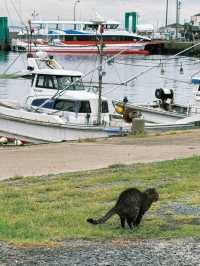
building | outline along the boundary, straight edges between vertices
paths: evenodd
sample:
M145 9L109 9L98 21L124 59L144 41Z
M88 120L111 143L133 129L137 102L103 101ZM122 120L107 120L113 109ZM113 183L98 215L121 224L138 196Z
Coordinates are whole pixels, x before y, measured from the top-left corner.
M174 24L171 24L166 27L163 27L159 28L159 31L161 35L162 37L163 35L164 39L172 40L170 39L176 39L177 36L179 40L180 39L181 39L184 34L184 25L178 24L177 26L175 22Z
M137 33L141 35L148 36L149 36L149 37L153 35L154 31L154 28L152 24L137 24L136 29L137 29Z
M200 27L200 13L197 14L192 16L191 19L191 23L193 26Z

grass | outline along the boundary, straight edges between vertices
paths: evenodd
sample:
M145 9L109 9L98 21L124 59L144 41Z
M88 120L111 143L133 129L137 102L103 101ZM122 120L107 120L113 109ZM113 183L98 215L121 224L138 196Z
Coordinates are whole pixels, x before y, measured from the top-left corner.
M51 176L21 178L18 176L10 180L0 182L0 240L15 243L40 244L51 243L58 240L73 239L87 239L94 240L117 239L137 239L199 236L200 228L200 223L199 219L200 213L200 157L193 157L188 159L160 162L161 163L141 164L128 166L124 165L113 165L106 169L101 170ZM91 225L86 222L87 217L98 217L106 212L110 207L114 205L116 199L120 192L129 187L136 187L142 190L148 187L156 187L160 194L160 198L159 202L155 203L150 210L145 216L140 227L132 231L129 229L121 230L118 216L113 216L107 223L96 226ZM183 209L189 210L189 214L184 214L179 211Z

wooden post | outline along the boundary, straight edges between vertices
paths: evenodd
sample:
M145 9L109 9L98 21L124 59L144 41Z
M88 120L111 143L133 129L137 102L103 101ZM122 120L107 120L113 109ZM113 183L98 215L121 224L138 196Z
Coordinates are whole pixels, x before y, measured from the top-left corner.
M143 118L132 118L132 125L131 130L132 134L136 135L139 134L144 134L145 131L144 128L145 123Z

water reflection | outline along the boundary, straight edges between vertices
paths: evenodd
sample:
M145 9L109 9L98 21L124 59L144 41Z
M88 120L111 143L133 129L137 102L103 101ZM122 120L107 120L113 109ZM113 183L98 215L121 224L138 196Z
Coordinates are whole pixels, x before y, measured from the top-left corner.
M4 64L4 62L8 62L9 58L9 53L1 51L0 52L0 65L3 61Z
M103 85L103 95L109 98L110 101L114 99L121 99L127 96L129 100L138 103L149 103L153 102L155 89L164 87L175 90L175 94L176 102L180 104L186 104L191 101L194 86L190 84L191 78L192 75L200 70L200 63L198 58L181 57L177 58L169 57L165 56L138 57L120 56L109 64L105 64L104 69L104 75L103 80L108 85ZM86 82L98 81L97 71L91 72L91 71L98 66L98 58L95 56L70 56L56 55L55 58L62 64L65 69L76 70L85 73L92 72L84 78ZM19 100L21 103L29 92L29 80L0 80L0 98L9 98ZM0 70L6 69L8 65L12 63L18 55L17 53L0 53ZM12 64L8 72L15 72L26 68L26 55L22 53L13 66ZM126 86L124 85L119 86L118 83L122 83L130 79ZM183 69L183 74L180 73L180 69L181 65ZM164 70L163 74L161 74L161 66Z

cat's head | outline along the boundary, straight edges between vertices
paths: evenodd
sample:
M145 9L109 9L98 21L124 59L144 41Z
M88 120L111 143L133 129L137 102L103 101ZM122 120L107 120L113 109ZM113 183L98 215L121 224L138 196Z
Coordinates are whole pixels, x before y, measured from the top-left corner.
M152 202L155 202L159 200L159 195L155 188L149 188L144 191L147 195L149 199L150 198Z

